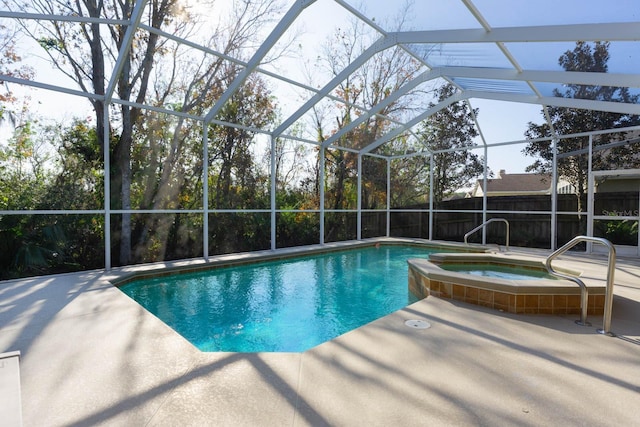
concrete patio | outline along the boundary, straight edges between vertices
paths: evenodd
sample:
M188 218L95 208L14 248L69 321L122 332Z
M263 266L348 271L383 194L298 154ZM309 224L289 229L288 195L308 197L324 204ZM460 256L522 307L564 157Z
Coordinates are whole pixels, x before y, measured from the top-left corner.
M279 426L504 425L623 426L640 425L640 263L637 259L618 259L612 326L617 338L596 334L603 318L591 316L592 328L575 325L575 316L517 315L430 297L303 353L202 353L108 282L129 270L100 271L0 282L0 352L19 351L24 426ZM605 280L606 257L566 256L560 261L580 271L591 280ZM411 329L403 323L407 319L422 319L432 324L429 329Z

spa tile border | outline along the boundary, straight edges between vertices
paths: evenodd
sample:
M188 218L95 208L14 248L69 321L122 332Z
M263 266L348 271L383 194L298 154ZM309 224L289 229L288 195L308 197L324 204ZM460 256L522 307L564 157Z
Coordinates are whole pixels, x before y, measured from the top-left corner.
M492 281L482 280L476 280L471 277L461 277L461 274L446 272L439 274L438 267L425 260L416 260L409 260L409 272L408 283L410 292L420 299L430 296L459 301L511 313L522 314L555 314L560 315L581 313L580 300L580 289L575 283L564 280L545 280L515 281L496 279ZM588 308L588 313L596 315L604 313L605 295L605 286L589 287ZM513 267L521 267L519 263L514 263Z

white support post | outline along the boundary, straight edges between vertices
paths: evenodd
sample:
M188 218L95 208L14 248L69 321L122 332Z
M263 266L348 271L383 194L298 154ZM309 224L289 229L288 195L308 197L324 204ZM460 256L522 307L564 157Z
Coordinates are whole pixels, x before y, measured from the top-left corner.
M205 261L209 261L209 190L208 179L209 175L208 156L208 130L209 126L208 123L203 122L203 173L203 197L202 201L203 215L203 257Z
M593 141L593 134L589 134L588 159L588 169L587 173L588 179L587 221L587 237L594 237L593 234L594 209L595 207L594 203L595 197L594 195L595 191L595 183L592 177L593 142ZM586 253L592 253L593 245L591 241L587 241L586 246Z
M319 154L319 181L318 185L319 189L319 201L320 217L319 221L320 229L320 239L319 241L322 246L325 242L325 153L326 147L320 147Z
M110 194L110 156L109 152L110 148L109 139L109 106L119 78L130 50L135 32L142 18L142 15L148 0L141 0L135 4L119 50L117 59L109 82L102 100L104 113L104 161L105 197L104 201L105 215L105 270L109 271L112 267L111 240L111 230L110 225L111 217ZM125 208L131 209L131 207L122 206Z
M487 210L488 200L487 196L488 174L488 148L485 144L484 148L483 181L483 197L482 220L481 224L485 224L487 220ZM486 231L487 227L485 226L482 230L482 244L486 244Z
M362 154L358 153L357 170L357 240L362 240Z
M271 218L270 222L271 226L271 250L275 250L277 246L276 243L276 223L277 219L276 212L276 181L277 177L276 162L276 139L272 134L271 139L271 163L270 167L271 173L270 172L271 203L270 201Z
M550 249L555 250L557 246L557 214L553 207L553 203L557 203L557 191L553 194L553 188L557 188L557 165L558 143L559 141L547 106L543 106L543 110L545 118L551 132L551 134L556 136L552 140L552 207L552 212L550 220Z
M433 154L430 154L429 183L430 181L429 188L429 240L433 240L433 226L434 222L433 203L433 198L434 194L433 189L433 175L434 163Z
M557 233L557 221L558 217L557 212L557 201L558 197L557 192L558 181L557 166L557 139L553 139L553 159L554 165L552 169L551 198L551 215L550 234L551 232L550 241L550 249L553 251L557 249L558 240Z
M386 237L390 237L390 204L391 200L390 196L391 190L391 159L387 158L387 172L386 203Z
M557 188L558 178L557 169L558 139L554 138L552 141L553 166L552 170L551 199L551 204L552 210L551 214L550 241L551 245L550 249L553 251L557 249Z
M589 174L588 181L588 185L587 216L587 237L593 237L593 225L595 212L594 211L594 198L595 184L594 182L595 178L593 174ZM588 241L586 249L587 253L591 253L592 245L591 247Z
M109 131L109 107L103 99L103 120L104 124L103 137L103 141L104 181L104 224L105 266L105 270L108 271L112 269L111 250L111 228L110 177L110 146L109 142L110 138Z

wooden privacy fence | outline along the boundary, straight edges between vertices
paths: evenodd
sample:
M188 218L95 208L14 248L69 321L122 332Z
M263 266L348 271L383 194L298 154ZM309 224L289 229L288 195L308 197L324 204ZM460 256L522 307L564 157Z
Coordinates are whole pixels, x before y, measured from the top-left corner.
M546 248L551 248L551 197L542 195L540 196L515 196L491 197L487 199L487 219L499 217L509 220L511 244L515 246ZM483 222L482 214L468 211L482 211L482 198L466 198L442 202L434 209L442 211L457 211L455 212L434 212L433 238L437 240L457 241L462 242L466 233ZM571 240L574 236L586 234L586 198L581 204L584 214L578 215L578 203L576 195L558 195L556 228L557 238L556 245L561 245ZM390 220L390 236L429 238L429 213L419 211L429 209L427 204L392 209ZM598 215L602 215L601 211L606 207L611 212L638 212L638 193L602 193L595 196L595 210ZM362 214L363 238L386 235L386 212L366 212ZM504 244L506 231L503 224L495 223L487 227L487 243L495 243ZM482 234L479 232L469 239L470 242L480 243ZM605 227L600 223L601 230L596 226L596 234L606 234ZM505 212L522 212L527 210L530 213L506 213Z

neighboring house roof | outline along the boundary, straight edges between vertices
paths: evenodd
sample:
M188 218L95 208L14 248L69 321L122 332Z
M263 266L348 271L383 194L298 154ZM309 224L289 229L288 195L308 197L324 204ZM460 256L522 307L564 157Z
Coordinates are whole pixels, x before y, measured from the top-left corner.
M481 179L477 181L470 195L472 197L482 197L486 192L486 196L528 195L539 194L551 194L551 176L547 174L527 174L523 173L513 174L507 174L505 170L500 170L498 177L487 179L486 191L484 187L484 181Z
M551 184L552 180L550 174L528 174L524 173L508 174L502 168L496 178L487 178L487 187L485 191L483 179L479 179L467 197L483 197L486 191L486 196L547 195L551 194ZM615 147L640 143L640 130L625 131L624 134L615 134L602 136L609 139L592 148L594 155L605 157L612 155ZM635 191L640 183L640 175L620 178L609 177L603 182L596 182L596 192ZM618 163L611 166L617 169L629 169L640 163L640 153L636 151L619 157L613 161ZM575 194L577 188L559 176L557 187L557 194ZM589 147L567 153L561 153L563 157L589 154Z

